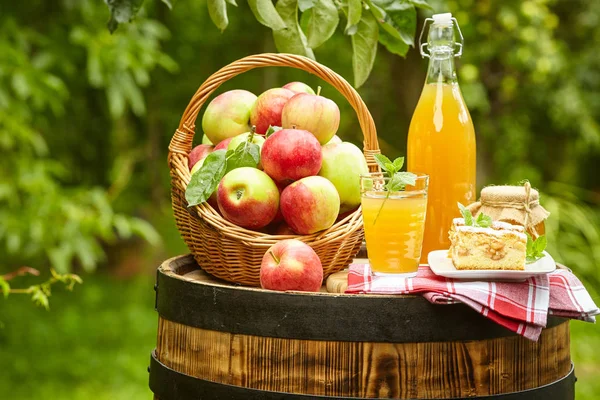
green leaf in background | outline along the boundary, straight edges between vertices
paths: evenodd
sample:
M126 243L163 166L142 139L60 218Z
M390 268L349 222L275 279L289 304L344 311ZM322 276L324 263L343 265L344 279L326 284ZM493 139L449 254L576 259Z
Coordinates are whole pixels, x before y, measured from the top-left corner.
M0 289L2 292L5 298L7 298L9 294L10 290L10 286L8 282L1 276L0 277Z
M377 51L379 29L377 21L372 13L363 13L356 32L352 37L353 58L352 62L354 75L354 85L357 89L366 81L372 69Z
M410 47L410 46L405 43L402 39L394 37L384 29L379 30L379 42L386 47L387 50L392 53L404 57L407 53Z
M414 46L414 37L416 30L416 11L413 5L402 0L366 0L370 7L372 12L375 16L383 29L387 31L391 36L400 39L410 46Z
M172 5L171 0L162 0L163 3L170 9L172 9Z
M316 0L298 0L298 7L301 12L304 12L314 6Z
M226 2L236 7L237 7L237 4L235 0L226 0Z
M339 17L338 10L332 0L315 0L314 4L315 5L306 12L310 12L310 19L309 19L306 33L308 41L308 46L313 49L318 47L328 40L334 33L339 22Z
M254 15L259 23L270 28L274 30L278 30L285 29L286 24L278 12L278 9L276 9L271 0L248 0L248 3Z
M433 10L433 7L428 4L427 3L425 0L408 0L411 4L418 8L429 10Z
M227 161L226 158L226 150L218 150L209 154L205 160L200 170L193 174L186 189L185 195L188 206L192 206L203 203L212 195L225 173Z
M347 24L344 32L348 35L353 35L357 32L358 24L362 15L362 0L348 0L347 17Z
M117 28L119 23L125 23L131 21L135 16L139 10L144 0L104 0L108 7L111 15L107 25L110 32L113 33Z
M229 21L228 20L225 0L207 0L209 14L211 19L216 26L222 31L224 31L228 25Z
M276 46L279 52L286 53L290 53L302 55L310 58L315 59L314 53L308 45L307 39L300 27L298 23L298 0L279 0L275 8L286 25L284 29L273 30L273 34Z

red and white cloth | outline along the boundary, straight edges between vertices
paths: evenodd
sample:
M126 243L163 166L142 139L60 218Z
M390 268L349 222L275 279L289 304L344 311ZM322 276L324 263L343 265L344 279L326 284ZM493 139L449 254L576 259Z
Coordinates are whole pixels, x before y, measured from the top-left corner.
M600 311L580 281L568 270L558 269L552 273L533 277L521 282L460 281L435 275L428 266L420 266L416 278L407 278L388 276L373 276L369 264L352 264L349 271L347 293L396 294L422 294L429 302L437 304L451 304L461 302L469 306L481 314L509 329L529 339L537 341L549 315L595 322L595 317Z

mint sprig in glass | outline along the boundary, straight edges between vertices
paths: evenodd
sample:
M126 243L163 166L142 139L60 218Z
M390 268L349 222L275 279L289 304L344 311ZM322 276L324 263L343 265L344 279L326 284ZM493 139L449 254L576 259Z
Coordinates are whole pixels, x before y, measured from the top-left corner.
M382 171L361 176L361 202L367 249L372 271L378 275L391 275L416 276L421 252L427 203L428 176L411 172L401 171L404 165L404 157L400 157L392 161L384 155L373 156Z

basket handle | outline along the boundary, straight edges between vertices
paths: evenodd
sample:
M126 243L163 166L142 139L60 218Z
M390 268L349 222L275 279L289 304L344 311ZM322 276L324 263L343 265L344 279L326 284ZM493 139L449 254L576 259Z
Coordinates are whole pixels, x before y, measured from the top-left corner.
M371 171L376 171L378 167L372 155L380 153L374 121L367 107L355 89L342 77L327 67L313 60L306 57L290 54L265 53L246 57L233 62L213 74L204 82L193 96L184 113L177 129L169 145L169 159L175 152L187 156L192 148L195 124L200 109L209 97L221 84L238 75L255 68L278 66L290 67L300 69L317 76L337 89L347 100L356 112L364 138L363 144L365 157Z

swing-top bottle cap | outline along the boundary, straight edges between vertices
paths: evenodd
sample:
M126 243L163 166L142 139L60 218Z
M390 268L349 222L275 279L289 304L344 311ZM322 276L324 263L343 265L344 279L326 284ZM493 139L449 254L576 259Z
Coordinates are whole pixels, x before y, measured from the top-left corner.
M450 13L443 13L441 14L435 14L432 16L433 22L434 24L439 25L452 25L452 14Z

